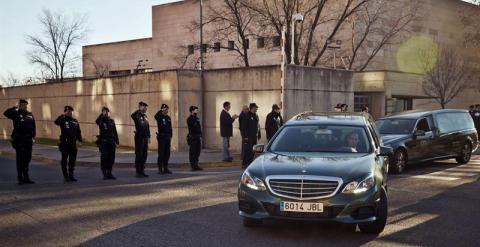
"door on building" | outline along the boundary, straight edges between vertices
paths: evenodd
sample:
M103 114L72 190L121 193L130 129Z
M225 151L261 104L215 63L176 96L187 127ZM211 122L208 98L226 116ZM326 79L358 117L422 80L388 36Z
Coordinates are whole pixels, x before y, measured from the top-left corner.
M354 111L357 112L361 112L362 108L365 106L371 107L372 105L371 106L372 99L370 95L365 94L355 93L354 96Z

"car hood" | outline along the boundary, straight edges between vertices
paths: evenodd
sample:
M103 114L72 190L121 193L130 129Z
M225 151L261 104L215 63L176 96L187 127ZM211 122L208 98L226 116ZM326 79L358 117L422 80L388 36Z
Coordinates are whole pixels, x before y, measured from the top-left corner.
M389 144L394 142L406 139L410 136L406 134L382 134L381 138L383 143L385 144Z
M302 175L325 176L337 177L342 178L344 182L362 178L367 176L373 172L376 156L375 154L352 154L326 153L318 154L309 153L301 154L297 153L293 154L288 154L265 153L256 159L248 169L251 174L264 179L268 176L275 175Z

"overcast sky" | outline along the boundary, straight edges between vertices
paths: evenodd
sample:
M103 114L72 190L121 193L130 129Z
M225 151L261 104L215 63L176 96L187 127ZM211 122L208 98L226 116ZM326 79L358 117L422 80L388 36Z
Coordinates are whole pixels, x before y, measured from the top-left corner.
M10 72L20 79L29 76L33 76L36 69L28 63L25 55L29 48L25 41L25 35L39 33L40 26L38 22L38 18L44 7L53 11L62 11L68 14L87 14L89 20L87 24L90 31L88 35L88 39L80 45L101 43L133 39L151 37L151 6L169 2L179 1L177 0L0 0L0 78ZM75 54L81 55L81 46L77 46L74 50Z
M34 74L35 68L27 62L25 54L30 49L25 40L25 35L39 33L40 26L38 22L38 18L44 7L53 11L61 11L67 14L87 14L88 20L87 26L90 31L88 34L88 38L82 45L117 41L140 38L151 37L151 6L171 2L179 0L0 0L0 78L10 72L19 78L30 76ZM77 46L74 50L79 56L81 53L81 46Z

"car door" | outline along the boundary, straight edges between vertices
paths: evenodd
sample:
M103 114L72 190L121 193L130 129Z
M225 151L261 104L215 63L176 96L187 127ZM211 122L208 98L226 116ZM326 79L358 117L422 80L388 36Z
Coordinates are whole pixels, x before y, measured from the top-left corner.
M417 120L410 140L406 142L406 144L408 151L408 159L411 161L420 161L432 158L436 156L435 150L432 146L434 142L434 136L431 127L431 121L429 121L428 116L427 117L423 117ZM417 133L422 133L421 135L417 135Z

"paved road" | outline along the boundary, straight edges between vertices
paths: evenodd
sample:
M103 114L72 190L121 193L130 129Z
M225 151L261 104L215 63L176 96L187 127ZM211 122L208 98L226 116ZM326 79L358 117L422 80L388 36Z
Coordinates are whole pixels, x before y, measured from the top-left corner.
M0 246L7 246L360 246L475 246L480 236L480 161L472 161L469 165L458 166L451 161L426 164L408 169L404 175L389 177L390 200L389 223L384 232L379 236L366 235L359 232L352 233L335 224L276 222L269 222L261 228L244 229L237 214L236 189L238 178L241 173L240 169L212 169L198 174L183 170L175 170L175 175L161 176L150 170L151 177L147 179L134 178L132 169L116 169L117 181L102 181L98 168L84 167L77 169L79 182L75 184L63 184L60 169L51 165L45 165L35 162L32 166L32 176L38 183L32 186L16 186L15 181L14 161L0 157Z

